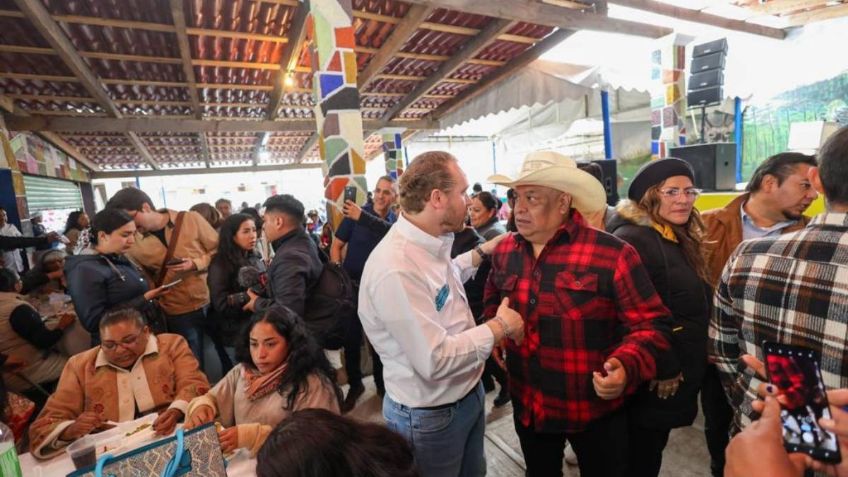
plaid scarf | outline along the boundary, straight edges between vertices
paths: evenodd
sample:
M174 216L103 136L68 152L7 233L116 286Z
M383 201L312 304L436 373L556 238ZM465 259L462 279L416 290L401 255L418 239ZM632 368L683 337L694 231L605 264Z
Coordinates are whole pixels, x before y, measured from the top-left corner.
M257 400L277 390L288 363L284 363L274 370L264 374L259 373L258 370L246 367L243 368L243 377L246 382L245 388L248 400L253 401Z

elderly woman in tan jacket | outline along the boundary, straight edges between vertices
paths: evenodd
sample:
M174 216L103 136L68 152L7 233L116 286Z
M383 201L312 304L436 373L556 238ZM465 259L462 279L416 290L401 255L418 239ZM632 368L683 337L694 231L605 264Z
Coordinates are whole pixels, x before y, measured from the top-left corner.
M245 328L237 347L240 364L235 367L205 395L193 400L189 406L186 429L216 420L226 427L218 433L223 451L228 452L236 448L248 448L254 456L275 426L295 411L310 408L321 408L339 414L341 393L335 382L335 374L322 350L307 331L299 317L286 307L275 306L261 314L257 314Z
M104 426L107 421L130 421L148 413L158 411L159 415L152 428L160 435L170 434L184 416L191 400L207 392L210 385L182 336L170 334L152 335L139 312L132 309L122 309L106 314L100 321L101 344L70 358L63 371L57 388L30 429L31 451L36 458L49 458L62 451L65 446L77 439Z

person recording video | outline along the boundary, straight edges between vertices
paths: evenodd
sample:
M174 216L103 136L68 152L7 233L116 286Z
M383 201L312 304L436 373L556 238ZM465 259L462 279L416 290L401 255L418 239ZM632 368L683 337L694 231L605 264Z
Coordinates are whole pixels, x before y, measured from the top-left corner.
M224 374L233 367L233 361L230 355L234 353L234 337L238 336L242 326L250 320L252 313L242 308L250 299L246 291L249 287L257 295L264 295L264 284L267 279L265 264L254 249L258 236L255 220L249 215L240 213L229 216L221 225L219 239L218 250L210 265L207 280L211 297L211 306L207 332L212 338L222 363L222 370Z

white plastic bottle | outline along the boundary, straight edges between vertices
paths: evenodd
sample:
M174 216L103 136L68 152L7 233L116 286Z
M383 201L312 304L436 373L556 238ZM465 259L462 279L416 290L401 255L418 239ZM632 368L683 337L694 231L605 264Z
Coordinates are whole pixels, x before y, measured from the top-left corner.
M18 457L16 452L14 436L10 428L0 421L0 476L7 477L21 477L22 473Z

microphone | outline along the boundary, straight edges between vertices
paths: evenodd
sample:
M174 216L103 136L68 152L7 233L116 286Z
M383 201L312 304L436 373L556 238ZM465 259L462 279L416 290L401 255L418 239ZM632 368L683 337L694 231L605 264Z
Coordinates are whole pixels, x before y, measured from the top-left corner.
M250 289L255 293L259 295L264 295L267 282L267 275L264 273L259 271L256 267L247 265L249 266L242 266L238 271L237 279L239 286Z

